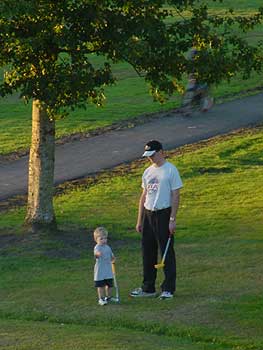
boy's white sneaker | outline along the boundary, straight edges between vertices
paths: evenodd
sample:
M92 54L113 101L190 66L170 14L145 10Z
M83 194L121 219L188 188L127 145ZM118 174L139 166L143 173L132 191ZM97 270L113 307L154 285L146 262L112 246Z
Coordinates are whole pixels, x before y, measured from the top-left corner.
M105 299L109 304L109 302L118 303L119 301L119 299L114 297L105 297Z
M102 306L107 305L107 300L105 300L101 298L98 300L98 304Z

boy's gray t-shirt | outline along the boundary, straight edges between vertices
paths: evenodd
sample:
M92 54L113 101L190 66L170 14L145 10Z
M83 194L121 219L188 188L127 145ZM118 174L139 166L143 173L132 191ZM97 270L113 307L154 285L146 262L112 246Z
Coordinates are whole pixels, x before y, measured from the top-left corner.
M96 258L96 262L94 268L94 281L98 281L106 279L111 279L113 278L112 265L111 263L114 256L112 251L110 247L107 245L99 245L97 244L94 248L94 254L95 256L96 252L101 252L101 256Z

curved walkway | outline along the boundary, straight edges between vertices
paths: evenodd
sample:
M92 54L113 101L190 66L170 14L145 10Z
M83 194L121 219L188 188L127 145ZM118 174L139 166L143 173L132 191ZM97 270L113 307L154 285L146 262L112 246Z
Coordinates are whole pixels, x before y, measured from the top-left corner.
M173 149L179 146L203 140L216 135L223 134L242 127L258 124L263 122L263 93L215 106L207 113L197 113L191 117L186 117L178 113L172 112L168 112L160 118L151 121L145 124L121 130L113 131L100 135L62 145L57 145L55 157L56 161L55 168L55 184L87 176L95 173L101 170L111 168L124 162L129 162L140 157L143 151L144 144L149 140L154 138L160 140L166 149ZM27 193L27 177L28 155L17 160L6 163L0 164L0 201L10 198L16 195L22 195Z

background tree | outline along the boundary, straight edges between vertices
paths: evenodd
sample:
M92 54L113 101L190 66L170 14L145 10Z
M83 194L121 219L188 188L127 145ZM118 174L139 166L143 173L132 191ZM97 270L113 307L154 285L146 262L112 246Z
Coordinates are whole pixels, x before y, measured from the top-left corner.
M16 91L27 101L32 101L32 142L30 151L28 195L28 207L25 222L35 230L41 227L56 228L56 223L53 205L54 152L55 126L56 118L77 107L85 107L87 103L102 104L104 99L104 87L115 82L110 65L119 61L129 62L134 68L149 84L154 98L161 101L176 90L182 89L182 80L185 73L191 72L194 64L195 70L201 79L212 84L231 77L237 72L241 72L246 79L253 70L260 71L262 64L261 46L253 47L232 30L238 27L246 31L262 21L262 9L251 17L235 16L231 10L223 16L209 15L208 6L201 1L176 1L146 0L120 1L63 0L30 0L24 1L2 0L0 6L0 66L5 67L4 79L0 86L0 93L3 97ZM199 49L199 53L194 63L186 60L186 53L195 41ZM92 64L93 54L102 56L105 60L99 67Z

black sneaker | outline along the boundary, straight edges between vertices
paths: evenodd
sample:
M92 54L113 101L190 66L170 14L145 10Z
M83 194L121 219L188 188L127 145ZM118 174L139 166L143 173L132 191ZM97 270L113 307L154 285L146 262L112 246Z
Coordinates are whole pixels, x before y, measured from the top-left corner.
M171 299L173 298L173 294L169 292L165 291L163 291L159 297L159 299L163 300L166 299Z
M136 288L136 289L131 292L130 291L130 296L133 297L154 297L156 296L156 292L145 292L141 289L143 288Z

